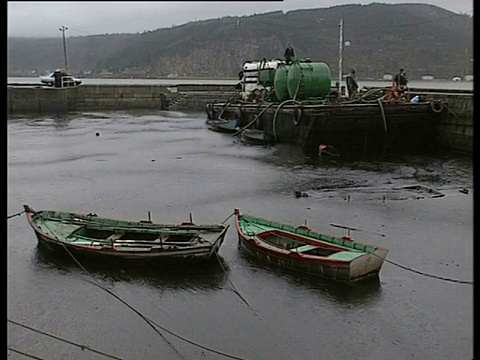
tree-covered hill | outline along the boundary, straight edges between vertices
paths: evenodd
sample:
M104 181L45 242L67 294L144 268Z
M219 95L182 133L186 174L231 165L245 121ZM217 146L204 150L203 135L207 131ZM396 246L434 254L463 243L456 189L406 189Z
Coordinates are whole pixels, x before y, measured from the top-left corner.
M390 4L373 3L368 5L345 5L326 8L296 10L285 13L280 11L249 16L223 18L192 22L179 26L136 34L113 34L67 38L68 67L71 72L81 75L127 77L163 77L174 74L191 77L235 77L245 60L281 58L287 43L293 43L297 58L307 58L328 63L334 76L338 75L339 52L339 23L343 19L343 40L350 46L343 46L343 71L355 66L359 79L378 79L387 73L394 73L403 66L412 80L428 74L440 79L473 74L473 17L456 14L436 6L424 4ZM35 71L41 74L53 69L65 67L62 37L52 39L8 38L8 76L28 75Z

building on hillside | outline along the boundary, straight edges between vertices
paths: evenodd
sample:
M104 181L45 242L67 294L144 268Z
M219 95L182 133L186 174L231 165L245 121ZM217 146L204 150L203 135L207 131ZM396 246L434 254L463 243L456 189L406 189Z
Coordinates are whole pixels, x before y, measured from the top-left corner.
M434 80L434 76L430 75L424 75L420 78L423 80L428 81Z

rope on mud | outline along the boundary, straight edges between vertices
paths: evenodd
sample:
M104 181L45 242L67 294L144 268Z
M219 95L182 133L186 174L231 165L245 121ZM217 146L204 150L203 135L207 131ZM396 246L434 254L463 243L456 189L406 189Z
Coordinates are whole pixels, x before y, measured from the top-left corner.
M7 216L7 220L14 217L18 216L24 213L26 211L24 210L18 213Z
M248 302L240 293L236 288L231 280L227 276L227 279L232 288L234 293L247 305L257 317L259 316L253 308ZM227 272L220 259L218 253L215 253L218 262L222 268L223 272L226 274ZM228 216L222 223L223 224L224 223L232 217L235 213L234 211L233 213Z
M22 355L26 357L28 357L32 359L39 360L45 360L45 359L29 354L18 350L13 348L9 346L7 346L7 350L9 350L15 353Z
M248 303L248 302L240 293L236 288L231 280L227 276L227 279L232 288L233 292L247 305L247 307L251 309L255 316L259 317L259 316L252 306ZM226 274L226 270L221 262L221 261L218 256L218 253L216 253L217 259L225 274Z
M377 99L378 103L379 104L382 115L384 127L384 134L383 153L383 157L385 157L385 153L387 140L388 131L386 117L385 113L381 99Z
M449 113L451 114L459 120L464 120L460 118L459 115L454 112L448 107L444 104L443 104Z
M83 350L88 350L104 356L108 357L112 359L122 360L122 358L105 353L101 351L96 350L88 346L80 344L74 342L48 333L31 327L20 323L9 319L7 317L7 322L9 322L16 325L27 329L50 337L63 342L79 347ZM8 348L14 352L18 352L18 350ZM33 358L37 358L29 355L27 355Z
M273 132L274 140L277 141L276 124L277 117L281 107L287 103L302 104L296 100L288 99L279 104L274 114L272 121L272 128Z
M222 221L222 225L223 224L232 217L235 213L233 213L229 215L226 219Z
M169 345L170 345L177 354L183 359L183 357L174 346L174 345L165 338L157 329L147 317L142 314L132 306L122 299L117 295L110 290L101 285L96 282L89 280L84 280L96 286L105 291L116 298L121 302L132 310L139 315L142 319L146 321L148 325L152 327L157 334ZM62 242L54 235L53 235L60 244L61 244L65 250L69 255L79 266L86 274L90 275L89 271L81 264L66 246L63 242ZM49 228L49 231L53 234L53 233ZM48 225L45 225L47 228L48 230Z
M232 359L241 360L245 360L245 359L224 353L207 347L185 338L169 330L153 321L129 304L124 300L117 295L112 291L99 284L96 282L89 280L84 280L96 286L105 291L114 297L125 305L137 314L151 326L157 334L159 334L165 342L170 345L173 349L182 359L184 358L174 346L171 342L166 339L163 334L160 333L156 327L157 327L177 338L198 347L211 352L219 354ZM62 242L63 246L67 252L72 258L80 267L85 273L90 274L87 270L74 256Z
M253 120L242 128L235 132L232 136L234 137L236 136L249 127L263 114L266 110L274 104L275 103L271 103L263 109L262 110L262 111L255 116Z
M96 286L107 292L116 298L136 313L143 319L164 339L175 351L181 358L184 358L173 345L173 344L166 339L156 328L157 327L170 334L171 335L188 343L203 349L232 359L243 360L245 359L238 357L224 353L220 351L207 347L195 342L188 339L171 331L157 323L141 313L132 306L122 299L112 291L104 287L93 281L87 280L87 281Z
M385 261L403 269L428 277L451 282L465 284L473 285L474 281L462 280L454 279L440 276L426 273L397 263L387 259L383 260ZM374 255L379 257L378 255L371 253Z
M384 259L384 261L392 264L406 270L425 276L451 282L473 285L473 281L463 280L459 280L440 276L426 273L397 263L387 259ZM362 230L331 224L329 225L345 228L351 230L355 230L360 231ZM374 253L370 253L372 254L380 258L382 258L381 257ZM251 224L254 225L256 224Z

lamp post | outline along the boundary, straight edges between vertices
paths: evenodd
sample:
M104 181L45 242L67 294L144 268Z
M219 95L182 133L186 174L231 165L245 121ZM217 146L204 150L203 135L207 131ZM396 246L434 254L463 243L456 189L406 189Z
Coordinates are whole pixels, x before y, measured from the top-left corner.
M339 79L338 77L340 95L341 94L342 80L342 72L343 52L343 17L340 21L339 26L339 58L338 73Z
M64 56L65 66L65 70L68 74L68 68L67 51L66 42L65 31L68 30L68 27L63 26L58 30L62 31L63 42Z

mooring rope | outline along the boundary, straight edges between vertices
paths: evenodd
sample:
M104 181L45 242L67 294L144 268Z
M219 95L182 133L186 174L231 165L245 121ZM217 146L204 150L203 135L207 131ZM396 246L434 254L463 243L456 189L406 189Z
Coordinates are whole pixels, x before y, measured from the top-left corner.
M384 259L385 262L387 262L406 270L425 276L447 281L458 283L467 284L473 285L473 281L459 280L440 276L426 273L397 263L387 259ZM372 252L370 253L382 259L383 259L383 258L376 254ZM260 226L259 226L254 223L248 222L252 225L256 226L260 228ZM350 228L350 229L358 231L362 231L359 229ZM349 227L345 227L343 228L347 228Z
M388 132L387 123L385 112L383 106L382 101L380 98L377 100L380 107L383 121L384 127L384 135L383 150L382 154L384 158L385 156L385 155L387 139Z
M7 350L9 350L13 352L24 356L32 359L39 360L45 360L45 359L29 354L25 352L20 351L10 346L7 346Z
M262 110L261 112L256 115L252 121L242 128L235 132L232 136L234 137L236 136L254 123L267 109L271 107L274 103L271 103L263 109Z
M157 334L162 337L163 340L172 347L175 352L183 359L184 358L170 341L167 340L164 335L160 333L156 327L157 327L170 334L175 337L176 337L193 345L208 351L219 354L232 359L240 360L244 360L242 358L227 354L202 345L195 342L187 339L169 330L150 319L132 306L113 292L100 284L94 281L88 280L84 280L96 286L110 294L129 308L142 318L148 325L152 327ZM57 238L56 238L63 246L64 248L70 256L79 266L86 274L90 275L87 269L82 265L62 242Z
M94 349L86 345L83 345L60 337L34 328L18 322L11 320L7 318L7 322L9 322L16 325L27 329L50 337L63 342L79 347L83 350L88 350L104 356L108 357L112 359L122 360L122 358ZM10 349L13 351L17 351L18 350Z
M18 213L7 216L7 220L14 217L18 216L24 213L26 211L24 210Z
M450 282L465 284L473 285L474 281L462 280L454 279L436 275L430 274L402 265L387 259L384 259L384 261L401 268L415 273L420 275ZM378 255L373 253L375 255L379 257Z
M277 140L276 123L277 117L281 107L286 104L292 102L290 103L302 104L296 100L288 99L279 104L274 114L272 122L272 127L274 139L276 142Z
M219 354L232 359L240 360L244 360L242 358L227 354L222 352L205 346L188 339L177 334L160 325L141 313L137 310L131 305L110 290L95 282L90 280L84 280L100 288L108 293L113 296L136 313L152 327L175 351L182 359L183 357L174 346L171 342L166 339L156 328L157 327L177 338L182 340L193 345L208 351ZM90 273L83 266L64 245L65 249L78 265L88 274Z
M231 218L235 213L230 214L225 220L223 220L221 224L223 224Z
M255 310L248 302L240 293L236 288L232 281L227 276L227 280L232 288L233 292L247 305L247 307L251 309L255 316L259 317L259 316ZM227 273L226 270L221 262L221 260L219 257L218 253L216 253L217 260L225 274Z
M458 115L454 112L448 107L444 104L443 104L449 113L450 113L459 120L463 121L462 120L464 119L461 119L459 115Z

